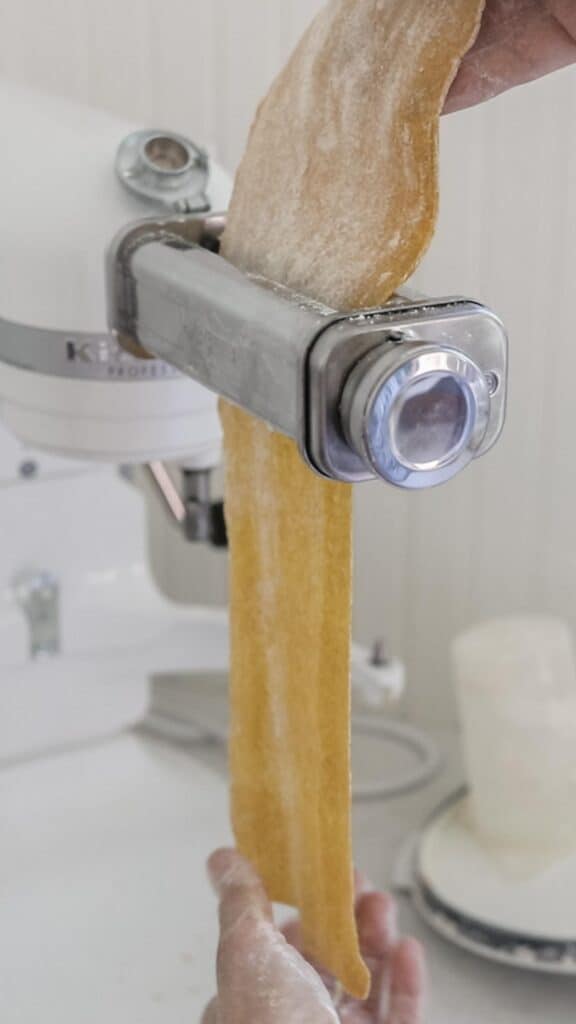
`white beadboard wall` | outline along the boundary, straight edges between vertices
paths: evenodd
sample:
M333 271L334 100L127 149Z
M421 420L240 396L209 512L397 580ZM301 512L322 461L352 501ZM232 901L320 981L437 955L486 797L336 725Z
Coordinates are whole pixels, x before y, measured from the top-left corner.
M576 72L569 70L477 109L445 119L442 130L442 214L438 235L417 279L430 294L465 292L491 303L504 317L512 334L509 419L504 437L495 451L450 485L433 492L409 495L378 485L363 485L357 492L356 633L365 640L384 632L409 663L411 703L444 716L450 705L448 646L454 632L476 619L523 610L550 611L576 624L576 469L574 280L576 267ZM147 124L185 130L213 147L214 152L232 170L236 164L258 99L320 2L314 0L20 0L0 7L0 73L113 109ZM175 597L224 599L224 562L212 553L187 550L155 519L152 549L157 576Z

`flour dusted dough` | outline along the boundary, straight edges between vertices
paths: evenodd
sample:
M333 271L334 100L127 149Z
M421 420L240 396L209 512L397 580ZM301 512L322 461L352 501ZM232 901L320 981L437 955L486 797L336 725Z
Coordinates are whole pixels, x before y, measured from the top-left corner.
M307 950L355 996L365 996L370 978L359 952L355 921L350 827L349 708L349 643L351 596L351 489L316 477L302 462L293 443L234 407L222 406L227 458L227 515L231 545L232 668L231 677L232 735L231 741L232 815L237 844L261 872L271 898L300 909ZM239 267L265 275L342 310L386 301L415 268L433 234L437 208L437 142L439 114L459 61L475 37L483 7L483 0L332 0L319 14L261 106L237 178L224 241L224 255Z

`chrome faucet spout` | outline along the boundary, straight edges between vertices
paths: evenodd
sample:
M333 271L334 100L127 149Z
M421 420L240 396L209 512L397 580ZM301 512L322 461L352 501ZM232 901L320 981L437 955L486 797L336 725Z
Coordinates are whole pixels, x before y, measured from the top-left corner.
M46 655L52 656L60 653L60 586L57 577L49 571L32 569L23 571L14 578L12 585L15 600L25 616L29 630L29 655L33 659Z

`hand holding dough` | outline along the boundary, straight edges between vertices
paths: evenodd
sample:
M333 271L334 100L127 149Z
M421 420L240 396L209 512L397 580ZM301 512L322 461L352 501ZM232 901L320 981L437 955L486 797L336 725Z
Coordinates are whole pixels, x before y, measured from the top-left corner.
M300 929L297 922L292 922L280 932L273 923L272 910L260 881L251 866L234 851L220 850L209 859L209 872L220 901L220 936L218 958L218 997L209 1005L202 1024L295 1024L304 1020L316 1024L335 1024L339 1019L351 1024L421 1024L426 983L422 951L416 942L398 937L394 903L388 895L365 890L364 880L358 879L356 912L361 948L370 966L373 982L369 1001L356 1002L339 993L333 979L320 975L303 957Z
M488 100L508 89L531 81L576 62L576 0L488 0L480 32L475 44L465 58L448 97L445 109L447 113Z
M315 476L303 463L293 443L233 406L223 406L227 467L227 516L231 546L231 741L232 815L237 844L262 877L269 897L300 908L304 948L354 995L365 998L371 978L360 954L355 921L350 819L349 716L349 646L351 591L351 489ZM460 59L475 37L484 0L332 0L319 14L260 108L237 179L222 250L229 261L343 310L385 302L415 268L431 238L436 220L438 119Z

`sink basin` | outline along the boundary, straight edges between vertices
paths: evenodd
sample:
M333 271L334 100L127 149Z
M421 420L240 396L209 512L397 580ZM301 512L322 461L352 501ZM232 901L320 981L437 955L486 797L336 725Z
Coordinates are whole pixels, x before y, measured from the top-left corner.
M0 546L0 763L111 736L141 720L149 704L149 677L157 673L227 668L227 617L222 609L185 608L168 600L157 590L145 561L146 542L142 496L107 468L5 487L0 492L2 534L8 542ZM58 587L59 653L31 659L31 632L14 584L24 576L33 578L47 571Z
M70 607L64 605L61 615L63 623L63 653L34 660L17 660L14 656L14 644L7 657L0 646L0 765L16 759L95 740L117 733L141 720L149 705L149 680L154 674L226 669L228 656L226 611L220 609L182 608L164 600L143 576L137 574L125 581L116 578L108 593L105 587L95 588L95 595L85 594ZM0 640L3 629L10 636L13 623L9 614L0 623Z

